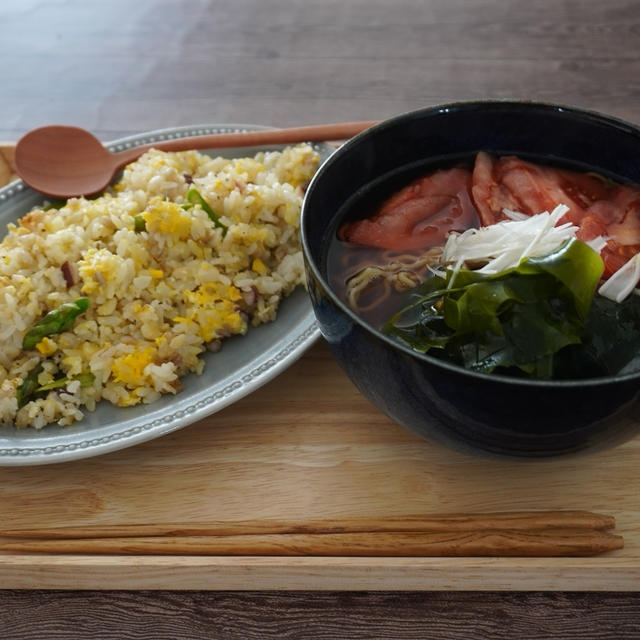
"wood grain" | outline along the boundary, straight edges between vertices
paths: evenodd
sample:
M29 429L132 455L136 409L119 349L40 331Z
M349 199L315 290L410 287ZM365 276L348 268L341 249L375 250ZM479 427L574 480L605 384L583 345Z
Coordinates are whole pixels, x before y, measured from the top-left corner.
M275 384L215 417L156 442L91 461L3 473L0 482L0 520L23 525L139 522L141 512L156 523L216 517L228 521L277 518L286 504L287 518L498 510L508 495L510 509L579 508L613 513L627 542L624 552L584 560L559 559L551 571L541 559L523 563L505 559L413 559L409 562L294 558L286 567L274 557L252 565L242 558L200 559L196 566L177 558L143 558L136 568L84 556L32 560L16 555L1 558L0 587L22 586L32 591L0 591L0 636L15 639L46 638L373 638L637 638L640 594L580 590L603 589L636 591L639 583L638 442L632 442L610 453L558 463L493 463L433 449L371 410L359 394L327 364L328 353L318 344L283 381L322 403L322 415L315 414L296 396L283 401L281 418L267 414ZM71 0L4 0L0 5L0 140L14 141L31 128L48 123L83 125L106 141L143 130L201 123L250 123L279 126L380 118L432 104L474 98L544 99L594 109L640 123L640 3L636 0L513 0L268 0L153 0L94 2ZM174 589L282 589L288 586L298 592L188 592ZM102 591L41 591L61 586ZM161 501L168 490L177 500L167 509ZM516 591L525 581L528 589L556 590L544 593ZM120 586L154 592L103 591ZM372 589L371 593L345 593L344 589Z
M307 638L322 640L383 638L387 640L459 640L521 637L531 640L558 638L565 640L614 640L637 638L637 621L640 611L639 600L630 594L547 593L445 592L415 593L350 593L342 591L306 593L292 592L193 592L145 591L85 592L36 590L3 593L3 632L13 640L45 637L49 640L119 640L135 638L159 640L193 639L288 640Z
M618 552L596 558L556 558L550 571L548 558L423 558L265 557L255 558L228 556L136 556L134 562L127 556L10 554L2 556L2 581L6 588L37 589L80 589L86 590L131 589L161 589L169 587L174 590L276 590L324 591L338 589L348 591L514 591L521 590L613 592L636 592L640 573L622 554Z
M622 537L598 530L553 529L524 531L490 529L473 531L420 532L297 533L234 535L83 538L61 539L19 539L15 538L0 540L0 552L19 554L58 554L124 556L186 556L327 557L405 558L414 557L519 557L590 557L624 548Z
M0 142L0 186L3 186L8 183L17 178L13 162L14 152L14 144Z
M616 520L611 516L584 511L544 511L514 512L474 514L435 514L392 517L382 515L376 518L356 517L299 521L273 520L257 520L251 521L154 524L156 523L75 526L46 527L13 529L0 529L0 538L43 539L78 539L159 536L179 537L186 536L237 536L263 534L288 534L406 532L433 532L440 533L463 532L476 532L482 530L541 531L552 529L593 530L600 531L614 529Z
M637 467L640 443L637 439L603 454L560 460L518 461L475 457L437 447L410 434L372 407L341 372L324 344L320 341L287 371L238 403L185 429L144 444L96 458L45 467L0 469L0 521L8 529L72 526L86 528L145 522L169 526L181 522L218 522L233 526L246 521L278 522L284 520L299 522L360 518L405 518L409 515L576 509L612 514L616 520L616 532L625 538L624 550L567 564L561 559L531 564L517 558L491 558L488 564L472 558L455 558L456 563L427 558L382 563L376 558L323 558L319 564L312 558L201 558L173 556L145 561L91 556L46 556L4 555L0 566L4 585L29 588L45 582L51 589L78 585L81 573L83 588L167 585L185 588L236 588L251 584L267 587L378 589L391 584L400 589L470 588L552 589L630 589L640 580L640 518L636 497L640 489ZM322 389L322 412L316 409L317 389Z
M127 133L183 124L244 122L280 126L344 120L377 119L426 105L462 99L495 98L543 99L597 109L640 122L640 87L637 82L639 3L635 0L586 1L560 0L550 7L547 0L473 0L399 0L392 8L386 0L287 0L220 2L212 0L139 0L134 7L126 0L86 4L69 0L34 1L6 0L0 10L0 59L3 63L0 109L0 139L12 140L33 127L48 123L73 124L88 128L106 141ZM33 34L29 48L23 47L23 33Z

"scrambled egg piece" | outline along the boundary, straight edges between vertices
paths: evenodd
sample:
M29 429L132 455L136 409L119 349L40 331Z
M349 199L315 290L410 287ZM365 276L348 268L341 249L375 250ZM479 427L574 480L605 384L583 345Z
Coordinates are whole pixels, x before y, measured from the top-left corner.
M123 383L131 387L138 387L147 384L147 376L143 373L147 365L152 363L156 352L151 345L140 350L119 357L114 360L111 369L114 375L114 381Z
M152 199L146 211L141 214L145 221L147 231L171 234L180 239L186 239L191 235L192 215L180 205L173 202L167 201L157 197Z
M237 302L242 298L242 294L236 287L217 282L210 282L201 285L193 291L187 291L183 293L184 301L191 307L185 317L173 317L174 322L192 322L196 324L199 335L206 342L233 334L244 333L247 328L247 321L240 312Z

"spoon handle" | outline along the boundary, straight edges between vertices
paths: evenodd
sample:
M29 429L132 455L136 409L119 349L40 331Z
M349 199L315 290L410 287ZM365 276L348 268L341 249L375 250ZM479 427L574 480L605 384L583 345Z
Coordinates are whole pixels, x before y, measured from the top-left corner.
M177 138L166 140L161 140L128 149L114 154L118 160L118 168L136 159L151 148L166 151L181 151L191 149L204 149L226 147L257 146L275 144L290 144L302 142L308 142L342 140L350 138L373 125L377 121L361 121L320 125L315 125L278 129L267 129L256 131L225 133Z

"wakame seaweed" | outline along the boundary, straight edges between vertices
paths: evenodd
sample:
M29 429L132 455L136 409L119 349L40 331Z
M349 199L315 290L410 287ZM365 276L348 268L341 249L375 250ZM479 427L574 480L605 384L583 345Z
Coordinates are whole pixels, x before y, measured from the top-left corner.
M579 378L617 373L640 352L640 299L635 295L623 303L616 303L594 295L603 271L603 264L599 255L584 243L573 238L547 256L525 259L516 267L491 275L467 269L448 270L444 276L435 275L412 291L409 304L386 323L382 329L418 351L444 359L475 371L489 373L493 371L540 379L560 378Z
M558 353L555 360L555 376L560 378L579 377L593 377L614 375L619 373L640 357L640 295L631 295L621 303L599 296L595 296L583 330L581 343L567 348ZM638 362L636 369L640 366Z

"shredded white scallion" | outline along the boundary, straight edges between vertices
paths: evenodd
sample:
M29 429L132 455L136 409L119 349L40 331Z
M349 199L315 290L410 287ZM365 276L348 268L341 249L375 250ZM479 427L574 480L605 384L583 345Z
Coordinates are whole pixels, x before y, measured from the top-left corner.
M464 262L462 258L459 258L453 268L452 273L447 285L447 289L451 289L454 285L454 281L458 273L462 267Z
M461 261L467 264L484 264L477 271L488 274L494 274L516 266L525 258L541 256L550 253L574 236L579 227L569 223L556 226L558 222L569 209L566 205L559 204L551 213L547 211L531 216L512 211L504 212L512 219L496 223L487 227L469 229L460 234L450 234L445 244L443 258L445 264L457 264Z
M525 220L529 217L527 214L505 208L503 208L503 212L505 216L512 220L519 221Z
M596 237L591 240L584 242L589 246L598 253L601 253L602 249L606 246L607 242L607 238L601 235Z
M619 303L626 299L635 289L640 281L640 254L636 254L619 269L606 281L598 288L598 293L604 297Z

